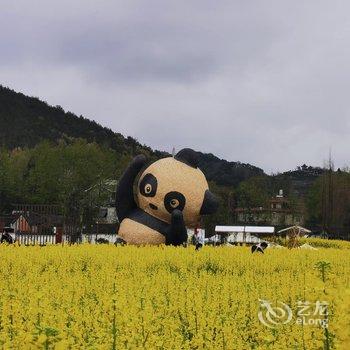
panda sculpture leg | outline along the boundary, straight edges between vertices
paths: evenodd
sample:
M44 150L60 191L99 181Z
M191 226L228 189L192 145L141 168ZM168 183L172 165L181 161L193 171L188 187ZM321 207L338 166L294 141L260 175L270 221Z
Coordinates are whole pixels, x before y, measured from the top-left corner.
M171 223L168 234L167 233L166 240L166 244L169 245L174 245L176 246L181 245L187 241L187 230L184 221L182 212L179 210L175 210L172 212L171 219Z

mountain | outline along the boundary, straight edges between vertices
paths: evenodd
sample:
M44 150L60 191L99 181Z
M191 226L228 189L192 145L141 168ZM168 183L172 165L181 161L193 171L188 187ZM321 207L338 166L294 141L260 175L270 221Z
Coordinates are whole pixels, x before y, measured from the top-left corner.
M288 181L291 183L292 191L297 197L305 197L307 194L310 188L319 176L321 176L325 173L325 169L318 167L314 167L303 164L302 166L298 166L295 170L287 171L283 173L275 175L276 179L284 181Z
M133 138L124 136L100 125L96 122L70 112L65 112L62 107L58 106L53 107L35 97L29 97L0 85L0 146L10 149L21 147L33 147L39 143L48 140L57 143L63 140L68 143L75 139L79 138L105 146L124 154L135 155L141 152L145 153L154 158L159 158L167 154L141 144ZM252 165L238 162L228 162L213 155L199 152L200 156L200 167L206 175L209 181L213 181L222 186L237 186L240 182L252 177L264 174L263 170Z
M18 93L6 87L0 86L0 146L11 149L18 147L32 147L45 140L56 142L61 140L70 141L77 138L85 139L89 142L94 142L122 152L131 153L135 153L141 149L146 149L153 154L151 149L145 146L141 146L136 140L130 137L125 138L119 133L115 133L110 128L103 127L96 122L63 110L60 106L53 107L35 97L28 97L21 93Z
M252 165L239 162L230 162L219 158L212 154L208 154L197 152L200 154L199 161L199 166L205 174L209 181L215 181L218 185L229 186L237 186L241 182L251 177L264 175L264 171L257 167Z

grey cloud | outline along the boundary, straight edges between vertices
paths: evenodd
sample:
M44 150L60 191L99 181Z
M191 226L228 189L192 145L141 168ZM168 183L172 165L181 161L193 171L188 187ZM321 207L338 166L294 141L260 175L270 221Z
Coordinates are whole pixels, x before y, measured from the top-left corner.
M238 160L259 165L268 171L292 168L301 163L322 164L331 146L338 166L348 164L348 135L350 128L348 93L350 89L350 33L347 16L350 5L345 1L311 1L303 2L271 0L267 1L107 1L22 1L5 1L0 11L0 72L1 82L20 90L94 119L101 123L159 149L171 150L173 144L177 147L190 146L232 160Z

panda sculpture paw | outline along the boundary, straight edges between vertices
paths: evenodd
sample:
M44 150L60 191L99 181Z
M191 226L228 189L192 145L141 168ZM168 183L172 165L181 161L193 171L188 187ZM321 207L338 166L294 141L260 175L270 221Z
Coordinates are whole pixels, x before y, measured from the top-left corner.
M169 233L166 238L166 244L175 246L180 245L186 242L188 237L187 234L187 230L184 222L183 213L179 210L174 210L171 215L171 224L170 228Z

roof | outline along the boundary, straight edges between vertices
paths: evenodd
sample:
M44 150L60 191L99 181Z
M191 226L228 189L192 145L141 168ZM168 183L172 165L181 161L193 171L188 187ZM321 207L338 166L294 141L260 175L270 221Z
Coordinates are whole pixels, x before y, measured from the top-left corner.
M285 197L275 197L271 199L268 201L271 203L289 203L289 200Z
M284 229L278 231L278 233L282 233L294 230L298 230L300 234L301 233L309 233L313 232L303 227L295 225L295 226L288 227Z
M240 233L244 232L251 233L274 233L276 229L272 226L216 226L215 228L215 232L224 233Z
M59 215L41 215L34 213L26 212L28 213L16 213L16 214L13 218L12 223L13 223L18 220L21 216L27 221L30 226L33 226L44 225L44 224L52 226L59 226L63 225L63 216Z
M26 213L17 213L17 215L13 218L12 223L13 223L20 219L21 217L26 220L29 225L31 226L41 224L43 223L40 216L36 214L29 214L29 215Z
M5 216L0 216L0 224L1 222L4 227L8 226L13 222L14 216L12 215L7 215Z
M294 212L290 209L282 208L265 208L259 207L257 208L236 208L235 207L234 212L241 213L254 214L258 213L259 214L265 214L265 213L269 214L274 213L285 213L290 214ZM296 212L294 213L300 213L298 212L294 211Z

